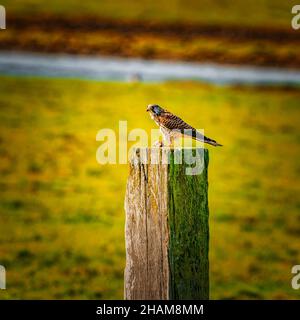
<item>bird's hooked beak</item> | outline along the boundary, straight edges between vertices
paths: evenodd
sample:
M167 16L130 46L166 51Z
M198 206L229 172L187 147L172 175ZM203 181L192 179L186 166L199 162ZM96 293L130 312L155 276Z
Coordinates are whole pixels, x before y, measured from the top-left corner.
M149 106L148 104L146 111L147 112L149 112L151 108L150 104Z

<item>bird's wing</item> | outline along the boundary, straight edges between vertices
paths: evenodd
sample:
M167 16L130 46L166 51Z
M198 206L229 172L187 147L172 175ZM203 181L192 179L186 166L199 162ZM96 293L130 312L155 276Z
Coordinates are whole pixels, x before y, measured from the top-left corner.
M169 130L175 130L186 136L189 136L199 141L203 141L210 140L210 139L206 137L191 126L182 120L182 119L175 115L169 112L165 112L160 116L159 120L161 126Z
M201 141L210 144L214 146L222 146L222 145L216 142L216 141L205 136L194 128L175 115L169 112L163 112L159 117L159 125L168 130L173 130L180 131L180 133L193 138L199 141Z
M164 112L159 118L160 125L164 127L169 130L179 130L183 133L184 130L195 130L194 128L189 125L180 118L175 115L169 112Z

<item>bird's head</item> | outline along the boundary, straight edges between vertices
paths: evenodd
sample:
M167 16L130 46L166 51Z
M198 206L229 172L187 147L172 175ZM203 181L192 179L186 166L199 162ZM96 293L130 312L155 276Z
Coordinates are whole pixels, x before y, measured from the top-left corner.
M165 110L158 105L156 104L149 104L146 111L149 112L150 112L151 115L160 116L164 111Z

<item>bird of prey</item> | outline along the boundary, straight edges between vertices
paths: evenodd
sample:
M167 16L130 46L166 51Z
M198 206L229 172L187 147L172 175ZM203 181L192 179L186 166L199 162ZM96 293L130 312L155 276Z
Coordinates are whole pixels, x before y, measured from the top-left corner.
M185 122L179 117L164 109L158 105L154 104L150 104L147 108L147 112L149 112L151 117L159 127L164 139L168 146L172 146L175 139L184 136L192 137L193 139L209 144L213 146L223 146L214 140L207 137L203 135L194 128ZM159 146L164 146L160 141Z

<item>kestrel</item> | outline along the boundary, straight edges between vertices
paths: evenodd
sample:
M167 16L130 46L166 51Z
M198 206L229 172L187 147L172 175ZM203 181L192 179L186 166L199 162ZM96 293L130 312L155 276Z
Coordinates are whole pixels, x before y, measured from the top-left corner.
M159 105L153 104L147 106L147 112L149 112L151 117L159 127L164 139L169 147L170 146L173 145L174 140L179 137L186 136L191 137L196 140L201 141L214 146L222 146L222 145L211 139L203 135L194 128L175 115L162 108ZM161 142L159 146L164 146Z

